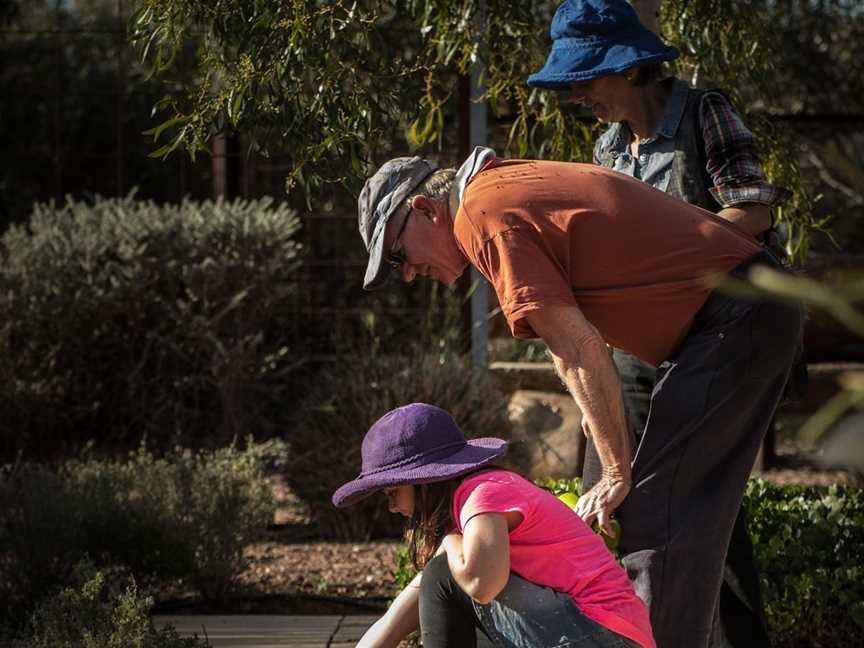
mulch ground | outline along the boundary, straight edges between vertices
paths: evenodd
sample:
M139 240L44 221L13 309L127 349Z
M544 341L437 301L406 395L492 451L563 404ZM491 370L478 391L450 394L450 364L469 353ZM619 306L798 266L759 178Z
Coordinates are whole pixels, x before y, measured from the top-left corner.
M314 524L302 502L292 494L277 477L273 481L278 507L276 517L265 541L249 546L245 551L250 565L241 577L238 597L230 602L225 610L205 608L188 593L168 592L160 607L179 611L247 613L317 614L367 613L385 609L387 602L397 592L392 581L397 562L398 540L361 543L316 542ZM787 443L779 446L779 467L761 473L762 477L776 484L824 485L853 483L852 477L845 472L820 470L799 448Z

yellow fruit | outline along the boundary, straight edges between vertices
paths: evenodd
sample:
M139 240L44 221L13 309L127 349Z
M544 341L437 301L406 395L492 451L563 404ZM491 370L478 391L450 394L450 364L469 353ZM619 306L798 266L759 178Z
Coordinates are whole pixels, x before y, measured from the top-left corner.
M574 493L570 492L566 492L558 496L558 499L565 503L571 509L575 507L578 501L578 496Z
M617 547L620 540L622 528L619 522L615 519L610 519L610 525L612 532L611 537L601 530L600 534L609 551L614 551Z

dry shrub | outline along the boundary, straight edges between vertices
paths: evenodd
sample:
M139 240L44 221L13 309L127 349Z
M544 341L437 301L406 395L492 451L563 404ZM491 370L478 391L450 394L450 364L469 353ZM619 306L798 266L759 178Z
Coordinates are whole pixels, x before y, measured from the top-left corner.
M260 538L274 517L273 491L263 472L265 457L273 453L272 444L248 444L244 451L232 446L212 451L187 451L179 448L159 458L142 448L122 460L71 459L54 470L36 463L0 468L0 614L31 608L56 586L70 584L76 562L88 555L99 568L123 567L141 582L153 579L166 582L182 579L196 588L207 601L223 601L246 565L243 547Z
M403 521L388 512L381 497L373 497L347 510L337 510L331 503L331 495L343 483L357 476L361 465L360 450L362 438L372 423L393 408L413 402L424 402L436 405L450 412L468 437L507 436L504 397L483 372L474 369L469 358L463 355L431 353L422 349L414 349L402 355L385 355L358 357L322 371L317 377L290 433L286 478L293 490L307 502L324 537L342 540L362 541L370 538L397 535Z

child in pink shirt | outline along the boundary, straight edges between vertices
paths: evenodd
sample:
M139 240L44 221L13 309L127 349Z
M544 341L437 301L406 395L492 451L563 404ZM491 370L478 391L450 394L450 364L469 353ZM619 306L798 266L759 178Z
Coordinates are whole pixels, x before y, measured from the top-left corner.
M493 438L466 440L451 416L437 407L416 402L389 412L372 426L363 441L361 475L337 490L333 497L335 506L348 506L380 490L388 496L390 510L409 517L409 552L421 573L401 592L385 615L362 637L359 648L394 647L419 625L424 648L476 646L476 628L485 633L495 645L505 648L655 648L645 605L638 599L628 579L597 535L563 502L514 473L492 467L491 462L506 452L506 442Z

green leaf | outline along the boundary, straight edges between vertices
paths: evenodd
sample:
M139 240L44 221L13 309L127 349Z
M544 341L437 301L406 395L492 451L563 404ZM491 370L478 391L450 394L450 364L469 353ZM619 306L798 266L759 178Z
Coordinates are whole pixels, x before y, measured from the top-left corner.
M176 148L177 144L176 142L167 144L148 154L148 157L153 158L165 158L169 154Z
M143 131L142 134L147 135L152 135L154 143L158 139L162 132L163 132L167 129L180 124L188 123L191 117L187 116L179 116L168 120L150 129Z

